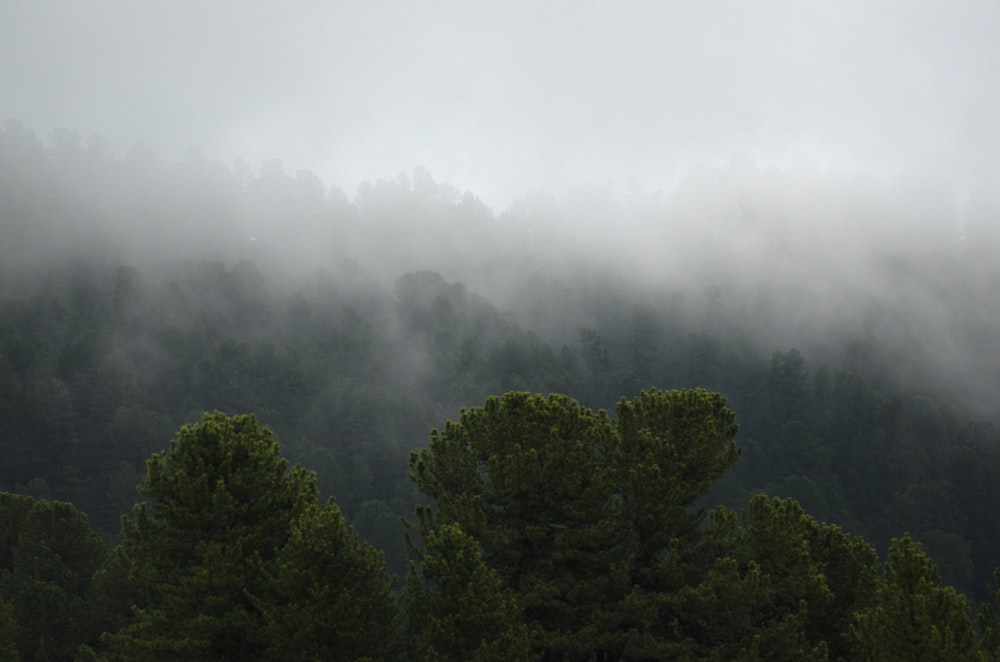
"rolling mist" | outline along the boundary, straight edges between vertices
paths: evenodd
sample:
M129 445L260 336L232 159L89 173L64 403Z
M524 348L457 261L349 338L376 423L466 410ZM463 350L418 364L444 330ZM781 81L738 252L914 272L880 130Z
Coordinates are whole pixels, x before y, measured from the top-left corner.
M745 339L763 353L797 347L811 360L868 372L897 372L893 387L903 391L929 390L970 406L978 417L995 417L1000 354L994 334L1000 315L992 293L1000 273L994 257L1000 244L1000 211L986 199L960 199L946 181L912 177L886 179L846 170L808 165L762 166L745 157L720 167L693 165L669 193L635 193L620 202L607 187L584 186L559 199L539 189L495 213L476 194L436 180L425 167L363 184L350 196L305 169L289 175L275 159L254 170L233 169L194 150L185 160L169 163L140 143L117 157L105 139L56 129L45 143L19 121L9 120L2 133L2 202L5 222L0 288L9 296L44 281L47 269L130 266L155 282L205 259L258 272L276 296L306 291L327 279L345 292L392 291L404 275L428 271L490 303L502 317L557 344L575 342L579 329L608 327L611 315L630 316L635 306L646 306L694 331ZM857 357L851 351L861 341L877 349L879 356ZM399 347L408 345L400 330Z

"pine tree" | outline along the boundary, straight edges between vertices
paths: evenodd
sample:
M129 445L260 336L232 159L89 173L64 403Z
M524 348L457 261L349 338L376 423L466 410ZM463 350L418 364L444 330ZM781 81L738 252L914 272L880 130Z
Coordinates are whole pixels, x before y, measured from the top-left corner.
M853 633L861 652L860 659L881 662L947 662L977 659L978 643L972 627L967 599L952 588L942 586L936 567L913 539L906 535L891 542L884 578L879 583L873 605L859 614Z
M149 501L137 504L132 518L123 517L123 542L115 552L146 604L137 609L134 622L109 639L115 652L127 659L165 660L252 659L266 650L265 622L252 596L266 595L268 572L291 534L291 526L317 499L315 477L281 457L279 446L268 429L259 427L253 415L229 417L218 412L204 415L201 423L182 427L166 452L153 455L147 463L147 478L140 491Z
M992 602L982 603L977 619L982 660L993 662L1000 660L1000 622L997 609L1000 605L1000 568L995 568L993 572L993 588L991 592Z
M510 592L504 589L497 574L485 565L476 542L464 534L457 524L446 524L436 531L425 531L426 548L421 553L419 562L412 563L407 582L406 605L409 640L413 658L418 661L463 662L502 662L531 659L529 631L523 620L522 610Z
M0 587L0 612L6 612L0 614L0 626L11 638L0 638L0 651L12 644L22 659L71 659L80 643L96 643L99 633L91 614L94 605L91 600L93 579L107 555L104 543L91 527L86 516L69 503L34 499L26 496L0 493Z
M504 587L514 592L532 632L534 649L550 659L614 658L670 628L660 625L656 592L683 585L700 537L705 513L693 505L739 456L732 439L737 428L722 396L699 389L687 391L646 391L634 400L619 402L617 425L603 410L595 413L563 395L537 396L517 392L487 399L485 406L462 411L460 419L432 432L430 447L410 455L410 476L425 495L434 499L438 524L456 524L481 547L485 564L496 572Z
M263 599L255 601L266 620L268 647L261 659L275 661L388 660L398 659L397 603L393 590L393 578L387 574L383 554L359 539L331 499L323 507L310 507L292 526L291 536L278 555L272 583Z
M443 432L433 431L430 448L410 456L411 474L422 492L435 499L440 524L456 523L482 547L484 561L498 573L505 587L515 591L535 636L535 648L561 657L566 651L591 652L623 649L625 633L616 626L617 603L631 592L628 570L632 544L620 499L613 498L618 490L617 439L608 416L603 411L596 414L563 395L533 396L526 393L509 393L501 398L490 397L483 407L463 411L459 422L448 422Z
M9 662L18 662L20 658L17 648L16 642L17 632L17 622L15 619L12 606L0 594L0 658Z

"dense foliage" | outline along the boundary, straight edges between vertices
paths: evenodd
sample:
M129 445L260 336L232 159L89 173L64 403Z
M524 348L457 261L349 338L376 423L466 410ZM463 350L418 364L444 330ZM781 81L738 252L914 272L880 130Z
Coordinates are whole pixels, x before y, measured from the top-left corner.
M603 659L658 660L994 660L999 623L988 605L974 624L967 598L941 583L935 564L908 535L893 541L881 573L874 547L834 525L820 524L792 500L756 495L739 514L722 506L709 510L696 504L736 458L734 417L719 394L698 390L649 391L619 403L615 420L567 398L512 392L464 412L410 459L411 477L434 506L417 508L412 527L412 559L402 603L398 603L381 553L355 536L332 500L320 507L313 475L285 461L271 432L249 415L205 414L201 423L182 427L166 452L152 455L133 516L123 518L122 542L109 555L83 515L70 505L0 492L0 512L9 552L0 569L0 631L5 654L12 660L412 659L416 660Z
M691 510L695 502L736 459L734 417L717 394L696 390L668 392L643 391L633 402L621 401L614 424L604 411L596 414L564 396L541 397L518 392L487 400L484 406L463 411L460 420L432 433L430 448L410 456L411 476L423 494L435 500L437 522L457 525L485 549L485 561L518 596L526 621L534 627L535 647L551 658L621 657L631 636L657 636L665 628L656 622L650 594L677 592L701 538L704 510Z
M284 459L270 431L259 427L253 415L231 417L207 413L200 424L183 427L164 454L153 454L141 492L149 500L135 505L134 518L123 518L123 540L116 550L116 560L141 598L129 625L106 637L114 660L159 660L332 659L337 657L389 659L395 647L395 601L381 555L354 537L333 501L320 508L314 476Z

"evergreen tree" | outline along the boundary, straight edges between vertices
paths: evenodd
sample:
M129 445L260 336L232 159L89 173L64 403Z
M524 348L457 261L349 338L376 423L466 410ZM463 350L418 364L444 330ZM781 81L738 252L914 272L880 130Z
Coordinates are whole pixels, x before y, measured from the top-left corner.
M860 651L859 659L881 662L946 662L977 659L978 643L972 627L967 599L952 588L942 586L935 565L909 536L891 541L884 579L879 582L873 606L859 613L856 625L852 630Z
M329 500L324 507L311 507L293 524L290 538L278 554L270 585L263 599L255 600L266 620L268 648L262 658L275 661L324 660L395 660L398 652L397 605L393 590L393 578L387 574L382 554L356 536L333 501Z
M315 475L285 461L270 430L259 427L253 415L229 417L218 412L204 415L201 423L183 427L164 454L156 454L147 462L147 480L139 491L150 500L134 507L134 518L123 518L123 543L116 551L116 562L125 568L141 599L133 621L108 638L113 660L265 660L393 659L396 648L396 604L382 555L354 535L333 500L319 508Z
M766 659L776 659L781 655L787 656L794 648L788 645L790 634L802 642L799 648L803 659L815 659L823 651L833 659L852 659L857 655L847 641L850 619L854 613L871 605L877 558L875 550L862 539L853 537L834 526L820 524L791 499L769 498L761 493L751 499L736 539L736 555L743 563L759 565L771 588L769 599L755 615L753 636L759 653Z
M648 598L658 606L657 628L631 651L636 659L732 660L789 660L856 659L855 650L846 639L853 612L869 606L876 561L874 550L861 539L850 537L837 528L819 524L790 499L772 499L762 494L753 497L738 527L735 514L720 509L711 512L701 542L690 556L689 579L672 590L655 593Z
M268 429L259 427L253 415L229 417L218 412L204 415L201 423L182 427L166 452L153 455L147 463L147 478L140 491L149 501L137 504L132 518L123 518L123 542L115 552L144 599L133 623L109 638L115 652L127 659L167 660L250 659L259 656L267 647L265 621L252 596L266 595L268 572L291 534L291 524L317 502L315 477L281 457L279 446Z
M534 649L551 659L621 656L629 646L669 627L659 627L656 600L646 595L684 585L705 512L691 507L736 459L734 416L719 395L696 389L687 391L646 391L634 400L619 402L617 426L603 410L595 413L563 395L537 396L516 392L488 399L483 407L463 410L459 420L432 432L430 447L410 455L410 474L421 492L435 500L439 524L455 523L482 547L484 563L496 571L505 587L514 591L532 631Z
M981 654L984 660L994 662L1000 659L1000 621L998 617L997 607L1000 606L1000 568L995 568L993 574L992 602L988 602L981 605L977 621L980 640Z
M19 662L20 658L16 644L17 628L17 623L15 619L12 606L0 594L0 659L6 660L10 662Z
M94 630L92 587L93 578L107 555L103 542L91 528L86 516L69 503L40 500L25 496L0 493L0 593L0 626L11 638L0 638L0 652L4 646L14 645L20 658L26 660L71 659L81 642L96 643L100 630Z
M407 580L406 607L409 643L414 659L418 661L463 662L502 662L531 659L529 631L523 620L522 610L510 592L505 590L497 574L483 562L478 545L455 524L446 524L436 531L425 531L425 547L418 562L413 563Z
M483 547L485 563L498 572L505 586L515 591L533 631L535 648L555 657L576 650L575 658L624 647L624 634L615 622L620 612L617 603L630 593L629 560L633 543L620 501L612 498L618 492L617 441L610 419L603 411L596 414L563 395L533 396L526 393L509 393L501 398L490 397L483 407L463 411L459 422L447 422L444 432L433 431L430 448L410 455L411 474L423 493L436 499L440 524L456 523Z
M714 482L729 470L740 456L734 438L738 430L733 412L728 408L722 395L701 389L665 391L651 389L640 393L634 400L621 399L617 405L615 431L621 442L622 495L631 525L638 539L640 572L653 566L667 549L678 563L685 552L701 537L701 527L706 511L692 506L711 489Z

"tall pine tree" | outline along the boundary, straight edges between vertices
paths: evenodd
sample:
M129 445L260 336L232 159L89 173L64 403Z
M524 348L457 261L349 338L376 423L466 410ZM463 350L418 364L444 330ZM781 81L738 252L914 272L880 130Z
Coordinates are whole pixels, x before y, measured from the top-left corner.
M380 657L392 641L394 604L381 555L354 540L334 504L318 509L315 476L284 459L270 430L260 427L252 414L230 417L218 412L204 415L200 424L184 426L163 454L155 454L147 463L147 479L139 491L149 500L135 506L133 518L123 518L123 543L116 549L117 559L142 597L133 622L108 637L113 658L131 660L329 659L331 642L351 643L343 659ZM343 627L358 631L353 634L340 632Z

